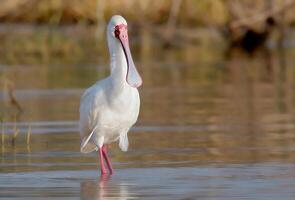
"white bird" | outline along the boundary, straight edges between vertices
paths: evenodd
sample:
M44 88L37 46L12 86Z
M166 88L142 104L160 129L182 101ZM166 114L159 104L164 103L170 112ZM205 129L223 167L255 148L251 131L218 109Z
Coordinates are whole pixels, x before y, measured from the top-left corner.
M140 98L137 88L142 85L142 80L135 66L130 52L127 29L127 23L125 19L119 15L115 15L111 19L107 27L107 38L110 57L110 68L111 72L110 76L97 82L85 91L81 98L80 107L80 123L79 123L81 143L81 152L87 153L98 150L100 159L101 173L103 175L107 173L104 164L104 160L106 161L110 174L114 173L111 164L111 163L107 155L107 150L106 145L119 140L119 146L123 152L128 150L128 139L127 134L129 130L135 123L138 117L140 106Z

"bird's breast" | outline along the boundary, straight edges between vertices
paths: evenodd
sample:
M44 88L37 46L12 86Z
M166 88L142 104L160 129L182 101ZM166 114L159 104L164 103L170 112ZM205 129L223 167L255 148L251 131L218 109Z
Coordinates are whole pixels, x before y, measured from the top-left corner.
M126 91L116 96L112 96L110 97L108 106L105 106L103 111L99 113L101 113L99 122L100 122L102 126L108 129L116 130L130 128L136 121L139 113L140 101L137 89L131 89L133 90Z

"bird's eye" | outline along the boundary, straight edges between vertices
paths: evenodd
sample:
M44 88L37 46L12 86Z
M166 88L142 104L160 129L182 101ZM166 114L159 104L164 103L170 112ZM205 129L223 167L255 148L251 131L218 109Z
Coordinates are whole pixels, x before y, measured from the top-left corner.
M117 26L115 26L115 29L114 34L116 38L119 38L120 32L119 27Z

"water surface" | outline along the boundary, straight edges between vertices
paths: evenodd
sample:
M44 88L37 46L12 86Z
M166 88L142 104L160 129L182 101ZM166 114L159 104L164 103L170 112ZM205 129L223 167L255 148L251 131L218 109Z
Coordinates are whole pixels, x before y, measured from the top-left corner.
M272 48L269 52L261 52L252 57L235 51L227 56L223 46L213 48L187 44L167 50L161 48L158 41L150 34L143 31L139 33L131 44L134 59L143 78L144 84L140 91L142 103L138 123L131 130L129 134L130 147L127 153L121 152L116 143L110 146L110 154L116 170L114 176L100 178L96 153L84 154L79 153L79 138L77 125L79 100L84 89L108 74L108 69L106 53L99 54L96 59L75 63L64 61L43 64L17 65L4 63L0 67L2 78L13 84L16 98L23 109L22 114L10 103L6 92L2 89L0 109L3 119L2 128L5 133L4 144L1 144L0 177L0 197L8 199L166 199L294 199L295 195L295 122L295 87L295 51L291 46L281 51ZM15 142L11 142L15 126L20 132ZM26 145L26 137L29 127L32 131L30 143ZM102 42L100 49L106 48ZM85 51L89 50L85 44Z

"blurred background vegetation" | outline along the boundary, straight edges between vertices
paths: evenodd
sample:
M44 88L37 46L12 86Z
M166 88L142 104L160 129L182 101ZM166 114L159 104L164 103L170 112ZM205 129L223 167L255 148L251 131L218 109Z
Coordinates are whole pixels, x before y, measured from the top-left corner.
M5 23L10 22L21 22L39 24L75 24L79 23L94 24L98 23L102 20L106 20L115 13L123 15L131 21L138 23L166 24L173 4L180 6L177 23L181 26L186 26L190 27L194 26L223 25L233 18L241 18L249 17L268 10L277 9L292 4L293 1L287 0L262 0L258 1L252 0L148 0L144 1L130 0L76 0L1 0L0 21ZM284 22L290 25L295 25L295 12L286 12Z

